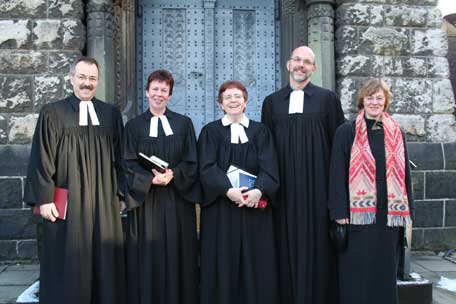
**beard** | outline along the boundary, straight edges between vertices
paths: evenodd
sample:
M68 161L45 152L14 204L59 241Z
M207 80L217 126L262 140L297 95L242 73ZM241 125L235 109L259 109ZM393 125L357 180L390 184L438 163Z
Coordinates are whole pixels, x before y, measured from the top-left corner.
M312 73L313 72L307 71L309 72L305 72L299 69L300 68L295 68L291 73L290 71L290 75L293 80L299 83L307 81L311 77ZM295 72L300 71L304 74L303 75L299 75Z

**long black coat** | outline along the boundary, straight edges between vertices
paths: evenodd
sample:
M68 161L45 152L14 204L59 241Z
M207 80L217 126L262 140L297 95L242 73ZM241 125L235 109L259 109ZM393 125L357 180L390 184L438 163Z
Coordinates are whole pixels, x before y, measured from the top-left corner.
M69 188L67 217L65 221L59 220L53 223L47 220L43 220L43 244L40 265L40 303L53 304L67 303L82 304L98 303L107 304L122 304L126 302L125 291L125 277L123 235L121 226L118 187L122 189L123 177L121 161L121 139L123 128L120 112L112 106L96 99L92 100L100 125L94 126L89 122L89 126L79 126L79 101L74 95L66 99L46 105L42 109L36 126L25 188L24 201L32 205L36 205L52 202L55 187Z
M230 144L230 127L224 125L218 120L207 125L202 129L198 142L200 177L204 193L204 198L201 211L201 304L278 304L278 283L272 214L275 210L271 200L278 188L278 172L272 138L266 126L257 122L250 121L249 127L245 129L249 142L242 144ZM264 196L269 199L269 204L264 210L245 207L240 208L224 195L231 186L226 174L230 165L235 165L257 176L255 187L261 190Z
M368 129L368 140L376 165L377 211L375 224L367 225L348 225L348 249L338 255L338 268L340 287L340 304L393 304L397 303L397 289L396 285L398 265L403 235L403 227L386 227L387 217L387 198L386 175L384 133L382 128L372 130L374 120L366 120ZM349 218L349 207L348 176L351 150L354 139L354 122L347 122L339 127L336 133L333 147L331 165L329 206L331 219ZM413 211L413 197L411 185L411 178L406 149L406 176L405 180L410 209ZM407 147L403 135L405 148Z

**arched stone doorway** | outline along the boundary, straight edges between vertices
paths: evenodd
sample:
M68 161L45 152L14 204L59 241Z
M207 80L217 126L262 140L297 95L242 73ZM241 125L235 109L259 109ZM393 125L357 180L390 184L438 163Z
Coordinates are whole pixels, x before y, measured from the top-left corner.
M170 104L171 108L192 117L197 131L206 123L215 119L221 115L215 103L216 89L225 79L239 79L247 85L250 94L248 112L253 119L259 120L262 101L264 97L287 82L285 63L293 47L304 44L310 45L316 51L318 71L313 78L313 82L331 89L335 89L334 30L334 0L184 0L178 1L150 0L116 0L113 5L110 0L89 0L87 6L88 30L87 53L99 59L108 67L105 71L105 100L115 100L121 107L126 118L135 116L147 106L143 97L144 79L155 68L169 68L176 77L176 90ZM101 45L113 52L100 53Z

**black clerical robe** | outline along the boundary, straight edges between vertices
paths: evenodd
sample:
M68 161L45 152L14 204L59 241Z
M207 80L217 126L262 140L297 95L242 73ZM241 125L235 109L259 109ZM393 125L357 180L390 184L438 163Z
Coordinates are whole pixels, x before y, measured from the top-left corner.
M235 303L252 304L278 304L278 283L272 214L275 207L271 199L278 188L278 172L271 134L265 125L252 121L245 130L249 142L234 144L230 142L230 126L223 126L220 119L207 125L202 129L198 142L200 177L204 195L201 214L201 304L231 304ZM226 197L227 190L232 187L226 173L230 165L234 165L258 176L254 186L261 190L264 196L269 199L269 204L264 210L238 206Z
M53 202L54 187L68 188L67 220L53 222L43 220L43 245L40 263L40 303L55 304L126 303L123 237L121 225L118 189L122 188L123 176L121 161L121 139L123 127L120 112L113 106L95 99L92 100L100 125L94 126L89 121L89 126L79 126L79 101L74 95L66 99L43 106L35 130L23 200L31 205L37 205Z
M292 89L288 86L265 98L262 110L262 120L272 131L278 156L280 176L280 187L278 197L280 207L274 216L279 260L281 304L326 304L334 302L332 289L336 284L332 279L336 279L335 256L329 240L329 220L327 206L328 176L331 146L335 130L344 120L340 102L334 93L309 83L304 90L304 102L303 113L288 114L290 96Z
M397 294L397 269L404 236L403 227L387 227L387 196L384 130L380 128L372 128L375 122L366 118L368 140L376 165L377 210L375 223L370 225L348 225L348 238L347 249L338 255L338 266L340 293L340 304L394 304L398 303ZM349 175L350 157L355 135L355 122L346 122L337 129L333 146L331 158L330 185L328 206L330 211L330 216L332 220L350 218L349 211L349 190L348 185ZM403 135L406 159L405 182L411 213L413 209L413 199L411 177L408 161L407 148L404 135Z
M128 122L126 126L124 147L127 170L128 192L127 261L128 304L196 304L198 300L198 253L195 204L201 200L201 193L197 181L198 165L195 133L191 119L168 109L164 113L174 134L166 137L160 119L158 125L158 137L150 137L149 132L152 115L149 110ZM151 185L153 174L138 163L138 156L140 152L148 156L154 155L168 163L174 177L167 186Z

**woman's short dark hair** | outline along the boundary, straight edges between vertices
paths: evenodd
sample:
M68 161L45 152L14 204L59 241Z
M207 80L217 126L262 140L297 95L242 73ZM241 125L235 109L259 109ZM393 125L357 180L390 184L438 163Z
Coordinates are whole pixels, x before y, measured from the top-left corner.
M156 70L149 75L147 80L146 91L148 91L150 86L150 83L153 81L165 82L169 87L169 94L171 97L173 89L174 81L174 80L171 73L169 71L162 69L158 69L160 70Z
M222 103L222 94L228 89L233 89L231 88L239 89L243 94L244 99L247 103L248 95L248 93L246 87L239 81L231 80L227 80L229 81L226 81L220 86L217 99L218 103Z
M386 111L387 110L389 105L390 105L392 94L389 87L386 82L380 79L374 78L373 78L364 83L358 93L357 106L359 110L363 109L364 107L364 97L371 96L380 90L382 90L385 96L385 106L384 111Z

